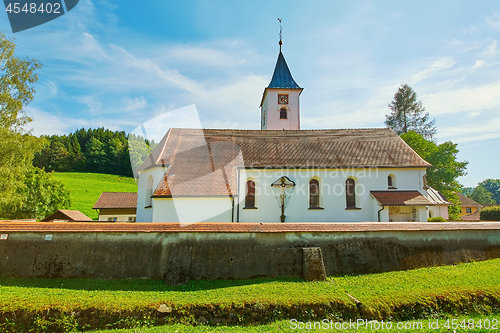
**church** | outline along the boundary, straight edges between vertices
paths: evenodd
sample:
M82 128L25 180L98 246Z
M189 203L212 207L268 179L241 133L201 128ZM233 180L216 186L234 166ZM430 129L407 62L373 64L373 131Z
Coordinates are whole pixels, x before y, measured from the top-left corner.
M186 224L198 222L256 222L269 223L292 222L427 222L429 210L436 202L428 199L425 175L428 164L389 128L300 130L300 96L303 90L294 80L282 53L280 44L280 51L270 84L265 88L261 102L261 130L255 130L170 128L151 154L138 169L137 222L178 222Z

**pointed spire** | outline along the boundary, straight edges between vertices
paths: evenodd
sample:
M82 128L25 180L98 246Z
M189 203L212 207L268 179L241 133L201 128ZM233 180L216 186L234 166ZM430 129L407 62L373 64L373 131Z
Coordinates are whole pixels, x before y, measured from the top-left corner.
M274 72L273 76L269 85L267 88L279 88L298 89L302 89L298 85L294 80L288 67L284 57L281 51L280 51Z

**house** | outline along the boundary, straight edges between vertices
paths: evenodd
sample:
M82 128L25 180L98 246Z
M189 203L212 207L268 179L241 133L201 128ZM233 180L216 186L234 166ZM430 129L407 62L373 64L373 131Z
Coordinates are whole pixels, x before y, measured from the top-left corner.
M344 129L300 130L300 95L303 89L295 82L280 50L271 82L265 89L261 102L261 130L201 129L170 128L154 151L138 169L137 220L141 222L174 222L189 223L202 221L225 222L296 222L427 221L429 207L437 204L427 198L428 192L424 189L426 169L431 165L424 160L390 129Z
M41 222L60 222L64 221L81 222L93 222L93 220L79 211L75 210L59 210L44 218Z
M93 209L99 210L98 211L99 216L98 221L119 222L136 222L137 193L117 192L103 192L93 207Z
M449 218L448 210L448 206L452 205L444 196L442 193L436 190L431 187L427 187L427 198L435 204L429 207L429 218L436 217L442 217L448 220Z
M467 197L461 193L457 193L458 198L461 203L461 211L460 216L462 217L469 214L475 213L475 212L480 210L481 209L481 205L473 200Z

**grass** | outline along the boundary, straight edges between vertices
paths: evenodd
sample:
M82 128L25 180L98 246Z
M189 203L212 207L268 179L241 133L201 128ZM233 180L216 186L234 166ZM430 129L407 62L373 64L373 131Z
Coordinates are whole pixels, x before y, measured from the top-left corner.
M359 327L343 329L339 326L335 330L335 320L332 324L316 321L316 328L314 328L315 322L311 322L309 328L307 322L303 322L302 330L299 327L299 323L288 320L280 320L270 324L255 326L239 327L215 326L192 326L179 324L163 326L113 330L103 330L95 332L97 333L162 333L166 332L181 333L202 333L206 332L225 333L233 333L240 332L244 333L263 332L295 332L299 331L312 332L340 331L345 332L413 332L418 331L437 332L490 332L495 331L492 327L500 328L500 315L493 315L446 317L398 322L391 322L392 330L386 327L378 329L373 329L378 327L376 323L360 323ZM346 325L350 322L337 322L337 325ZM488 321L487 326L489 329L484 328L485 319ZM386 320L383 325L389 325ZM457 321L452 322L453 318Z
M214 331L214 327L199 326L195 328L177 323L194 323L200 311L212 310L229 312L236 308L241 309L241 323L274 323L252 327L218 328L216 332L269 332L278 330L291 331L289 318L318 321L328 317L336 321L345 321L358 318L398 321L423 318L441 318L448 315L484 318L498 317L500 301L500 258L486 261L406 271L354 276L330 277L326 282L305 282L299 279L289 278L245 280L219 280L191 281L188 285L176 287L166 286L162 280L98 280L76 279L25 279L0 277L0 329L2 316L14 313L31 314L40 323L53 322L55 318L71 329L77 327L75 313L97 313L99 318L105 318L107 327L137 327L169 322L176 324L152 329L138 328L122 332L201 332ZM166 304L174 310L168 320L159 321L156 310L160 304ZM362 307L358 308L353 299L346 292L362 302ZM323 314L317 311L321 308L326 309ZM56 317L49 317L49 310ZM254 317L258 312L260 317Z
M82 173L58 172L52 174L55 179L63 183L70 191L72 204L69 209L74 210L78 210L94 220L98 220L98 212L92 209L102 192L137 192L137 186L133 178L113 175L93 173Z

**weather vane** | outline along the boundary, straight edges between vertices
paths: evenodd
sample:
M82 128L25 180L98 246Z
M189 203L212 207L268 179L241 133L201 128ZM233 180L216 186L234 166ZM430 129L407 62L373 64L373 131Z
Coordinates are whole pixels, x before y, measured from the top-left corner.
M280 23L280 31L279 35L280 39L279 42L280 47L280 51L281 53L282 37L282 27L281 25L282 19L278 18L278 20Z

